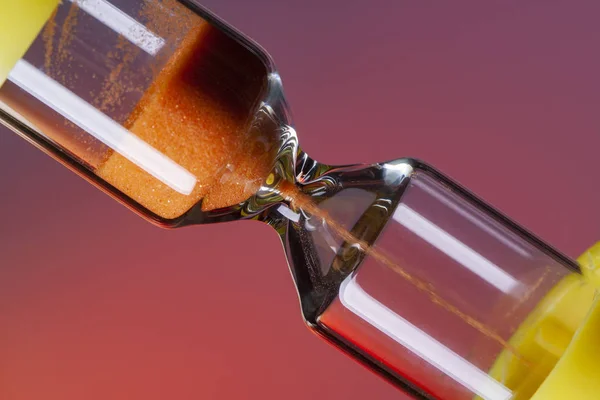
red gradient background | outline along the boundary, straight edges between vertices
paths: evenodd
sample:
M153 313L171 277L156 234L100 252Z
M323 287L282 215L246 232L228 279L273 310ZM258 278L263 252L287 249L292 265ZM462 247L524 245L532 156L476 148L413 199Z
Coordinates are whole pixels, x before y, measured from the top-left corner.
M173 231L160 230L142 220L2 127L0 139L0 400L182 399L404 399L402 394L309 333L303 326L284 255L275 233L258 223L245 222ZM598 26L600 3L596 0L407 1L391 0L206 0L202 3L268 48L279 65L303 147L315 158L334 164L381 161L410 155L427 160L569 255L576 256L600 237L600 187L597 161L600 144L600 30Z

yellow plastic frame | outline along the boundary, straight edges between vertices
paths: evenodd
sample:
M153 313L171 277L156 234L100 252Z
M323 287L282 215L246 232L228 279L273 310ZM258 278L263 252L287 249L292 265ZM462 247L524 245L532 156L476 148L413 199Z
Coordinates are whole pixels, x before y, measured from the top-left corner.
M33 42L58 5L59 0L0 0L0 86L4 83L13 67L21 59Z

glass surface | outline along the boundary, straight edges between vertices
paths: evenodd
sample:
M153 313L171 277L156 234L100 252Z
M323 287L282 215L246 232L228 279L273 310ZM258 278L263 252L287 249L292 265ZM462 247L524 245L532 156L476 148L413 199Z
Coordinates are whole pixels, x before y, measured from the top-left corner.
M510 347L509 341L517 329L552 288L573 272L564 263L521 232L517 231L429 171L418 170L413 174L396 210L390 210L389 221L375 243L376 248L386 259L370 256L342 282L336 297L316 319L318 326L348 344L359 349L392 375L402 377L437 398L472 399L477 395L484 399L510 399L517 388L487 375L502 351ZM524 360L528 372L538 372L537 360Z
M268 137L255 138L251 132L252 119L267 86L266 66L246 47L177 1L126 1L63 1L26 54L10 73L9 80L0 89L0 109L24 124L36 134L149 211L165 219L175 219L204 199L204 208L221 208L243 202L256 191L261 182L237 187L227 191L228 198L213 187L215 179L226 181L229 175L238 174L262 182L273 163L274 142ZM257 166L239 165L233 170L234 160L241 151L259 151L264 161Z
M527 346L513 342L514 336L558 285L572 278L585 285L576 265L428 166L413 159L339 167L318 163L301 150L283 97L281 80L268 56L259 47L192 2L79 0L63 2L40 36L0 89L0 121L151 221L170 228L251 218L271 224L281 237L299 295L303 316L310 328L410 394L423 398L464 399L478 397L488 400L529 399L565 350L535 337ZM567 318L554 320L567 344L588 308L589 292L584 291L579 309ZM521 385L523 379L530 383L525 391Z

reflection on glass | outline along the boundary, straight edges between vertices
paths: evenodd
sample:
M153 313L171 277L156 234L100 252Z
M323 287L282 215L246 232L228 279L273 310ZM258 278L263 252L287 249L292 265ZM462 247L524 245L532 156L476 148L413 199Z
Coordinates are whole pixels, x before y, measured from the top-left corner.
M352 275L342 283L340 291L340 300L346 308L377 329L419 357L476 394L487 400L507 400L512 398L512 392L487 374L433 338L425 332L413 325L378 301L361 288Z
M196 178L188 171L142 140L52 79L42 73L26 61L19 61L9 75L9 80L50 108L91 135L141 168L173 189L185 195L190 195L196 184Z
M465 244L454 237L404 204L401 204L393 215L393 219L411 232L427 242L467 269L475 274L488 283L494 286L505 293L509 293L518 288L519 284L512 276Z
M109 28L152 56L156 56L157 54L165 44L165 39L153 33L142 24L131 17L112 4L104 0L68 0L74 3L84 11L95 18Z
M332 301L317 307L313 317L319 330L352 349L357 349L391 379L402 378L415 395L427 395L444 399L529 399L548 374L539 373L549 365L546 356L531 351L536 345L516 339L528 334L545 312L539 306L556 297L551 293L566 280L581 279L544 248L491 212L450 182L427 167L420 166L411 171L405 189L385 202L376 202L364 211L365 215L371 213L373 218L355 224L351 230L358 236L382 218L385 223L372 248L355 268L348 258L350 272L340 283L339 291ZM583 315L590 306L585 289L579 295ZM342 257L345 245L339 244L338 258ZM581 324L584 316L574 318ZM574 331L565 334L570 338Z

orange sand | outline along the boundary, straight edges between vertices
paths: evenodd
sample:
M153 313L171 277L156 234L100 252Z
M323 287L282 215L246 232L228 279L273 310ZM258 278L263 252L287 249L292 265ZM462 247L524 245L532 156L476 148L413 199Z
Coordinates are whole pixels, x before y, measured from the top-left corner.
M99 176L159 216L169 219L179 217L203 198L203 210L209 210L234 205L247 199L256 192L272 167L274 138L269 139L254 137L255 133L249 132L252 113L263 87L265 75L255 64L254 56L204 21L193 28L143 97L126 125L135 134L198 177L197 184L192 194L188 196L182 195L150 175L119 154L114 153L95 171ZM238 63L243 72L232 70L231 62ZM242 74L254 74L250 80ZM235 91L226 84L235 86ZM228 64L224 65L223 57Z

